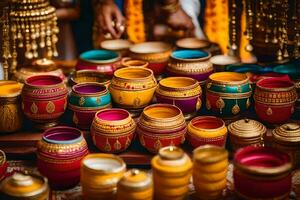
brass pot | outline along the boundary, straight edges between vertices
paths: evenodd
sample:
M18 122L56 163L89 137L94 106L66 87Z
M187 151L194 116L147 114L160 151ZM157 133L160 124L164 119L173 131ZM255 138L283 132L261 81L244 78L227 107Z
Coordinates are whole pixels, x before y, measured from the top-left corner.
M22 125L23 118L22 116L22 112L20 106L20 95L23 85L15 81L0 81L0 133L9 132L14 132L20 129Z

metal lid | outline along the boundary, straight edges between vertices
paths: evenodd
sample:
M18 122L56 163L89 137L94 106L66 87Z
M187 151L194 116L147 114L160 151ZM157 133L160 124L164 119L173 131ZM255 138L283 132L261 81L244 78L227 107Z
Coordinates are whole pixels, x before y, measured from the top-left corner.
M47 191L48 189L48 182L46 178L37 175L29 174L21 172L17 172L3 180L0 186L0 192L8 195L12 197L30 197L37 196Z
M265 126L261 123L255 120L249 119L245 118L247 119L242 119L229 124L228 129L231 135L242 138L254 138L263 136L263 135L267 130Z
M285 142L299 144L300 142L300 125L295 123L286 123L288 124L284 124L279 127L275 128L272 132L274 134L272 134L275 141L280 142Z
M161 159L166 160L174 160L181 159L184 155L184 151L182 149L175 146L166 146L168 147L164 147L159 150L158 154Z
M140 190L151 187L152 185L152 180L149 174L145 172L141 171L137 169L131 169L124 174L123 178L119 181L118 186L127 188L128 189Z

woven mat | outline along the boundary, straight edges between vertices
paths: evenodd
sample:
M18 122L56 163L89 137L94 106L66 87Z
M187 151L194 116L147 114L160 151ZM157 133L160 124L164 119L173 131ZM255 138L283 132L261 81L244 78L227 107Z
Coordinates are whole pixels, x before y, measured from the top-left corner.
M51 190L49 200L82 200L81 190L81 186L79 185L71 189L62 191L57 191ZM19 171L27 171L32 173L39 174L34 161L9 161L8 174L8 175L14 172ZM222 199L229 200L236 200L238 199L234 196L233 189L233 177L232 173L233 169L233 165L231 164L230 163L227 178L227 189L224 193L224 198ZM289 199L293 200L295 199L300 200L300 169L298 170L293 172L293 193L292 191ZM190 194L188 199L191 200L197 199L194 196L194 189L193 184L189 184L190 190ZM297 199L296 197L296 193L298 197Z

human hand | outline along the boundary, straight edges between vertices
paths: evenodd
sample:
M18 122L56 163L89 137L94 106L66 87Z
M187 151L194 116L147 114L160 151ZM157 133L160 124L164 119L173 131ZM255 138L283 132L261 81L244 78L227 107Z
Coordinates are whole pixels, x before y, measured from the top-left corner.
M125 24L125 19L121 12L115 3L111 0L104 0L106 1L101 1L101 3L98 10L98 14L97 19L101 29L102 29L104 33L108 33L115 39L120 38L123 33L125 29L124 22Z

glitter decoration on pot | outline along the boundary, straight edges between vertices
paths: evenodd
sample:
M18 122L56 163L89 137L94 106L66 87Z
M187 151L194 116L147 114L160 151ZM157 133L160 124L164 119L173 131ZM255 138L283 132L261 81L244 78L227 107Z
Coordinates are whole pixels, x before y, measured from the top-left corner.
M77 127L81 129L85 129L85 130L89 129L91 125L95 115L99 111L107 108L111 108L111 97L107 87L101 84L97 83L80 83L72 87L69 99L69 104L68 106L71 111L73 111L73 121Z
M91 134L94 145L99 149L104 152L108 152L112 153L121 152L127 149L130 145L134 137L136 126L136 124L132 118L129 112L123 109L111 108L113 109L107 109L97 112L93 121L91 128Z
M75 128L64 126L58 126L53 128L47 129L43 134L42 139L38 142L37 147L37 167L40 173L48 178L51 188L58 189L66 189L71 188L78 184L80 177L80 165L81 161L88 153L88 149L87 144L83 136L81 131Z
M81 164L80 181L82 188L83 200L101 200L116 199L117 184L124 174L126 170L126 165L124 161L119 157L115 155L111 154L104 154L99 153L95 154L91 154L87 156L82 160Z
M153 198L153 189L152 176L149 174L140 170L136 169L132 169L127 172L126 172L122 178L118 183L117 189L117 200L126 200L124 199L131 200L152 200Z
M118 106L125 109L141 109L147 106L151 101L153 97L157 84L153 72L149 69L145 68L133 67L128 67L126 68L119 69L115 72L110 86L109 87L114 103Z
M145 108L142 113L137 124L137 129L136 131L138 135L140 143L149 151L154 153L158 152L160 148L167 146L173 145L174 146L178 146L182 144L185 140L185 136L187 129L185 120L183 115L180 109L174 105L166 104L154 104Z
M245 118L247 119L243 119L233 122L228 125L228 130L230 137L231 144L234 151L238 150L239 148L251 145L254 146L263 146L264 142L263 143L263 139L267 131L267 129L264 125L259 122L255 120L249 119Z
M254 92L255 109L257 116L262 120L269 123L274 124L286 123L294 112L295 107L295 103L297 99L297 94L294 83L287 77L284 77L272 77L263 79L258 81L256 85L255 94Z
M223 117L232 117L240 114L247 110L250 106L250 98L252 93L252 89L249 82L249 78L245 74L234 72L219 72L213 74L209 76L206 87L206 108L213 113Z
M234 156L234 169L233 173L235 193L241 198L246 199L287 199L290 193L291 189L291 174L292 164L289 155L279 150L273 148L267 147L261 147L250 146L239 149Z
M222 199L223 192L226 188L227 181L228 161L228 152L224 148L212 145L205 145L195 149L193 152L193 182L196 192L196 196L202 199Z
M22 108L26 117L36 123L36 127L41 129L45 129L57 125L59 119L64 113L66 109L67 105L67 99L68 91L62 79L56 76L50 75L41 75L37 76L32 76L26 79L22 92Z
M76 71L83 70L96 70L105 74L112 76L114 72L117 68L120 63L121 59L120 55L116 52L107 50L91 50L85 52L80 55L76 66Z
M192 173L192 161L185 152L181 149L177 147L173 146L166 146L168 147L161 148L156 156L151 160L151 164L153 172L154 192L155 199L162 200L174 200L172 199L182 200L186 198L188 194L189 188L188 187Z
M197 111L201 108L202 103L201 99L202 91L200 85L197 80L191 78L185 77L170 77L163 79L159 83L155 95L158 103L166 103L178 106L184 114L186 119L196 115Z
M226 142L227 133L227 129L225 125L225 122L220 118L219 118L212 116L200 116L192 119L188 124L187 140L191 145L194 148L208 144L215 145L222 147L224 147Z
M49 189L48 182L47 178L38 175L22 172L16 172L12 174L13 175L7 177L1 182L0 187L0 199L11 200L48 200L50 191Z
M15 81L0 81L0 132L3 133L7 133L14 132L20 129L22 126L23 117L20 104L21 99L20 96L23 85Z
M300 167L300 128L299 124L293 123L288 123L280 126L276 128L272 131L273 141L273 147L277 149L279 149L289 154L291 157L293 164L293 168L296 169Z

